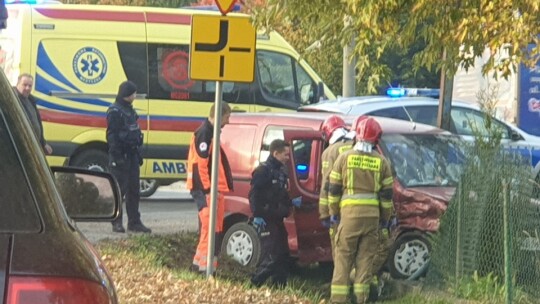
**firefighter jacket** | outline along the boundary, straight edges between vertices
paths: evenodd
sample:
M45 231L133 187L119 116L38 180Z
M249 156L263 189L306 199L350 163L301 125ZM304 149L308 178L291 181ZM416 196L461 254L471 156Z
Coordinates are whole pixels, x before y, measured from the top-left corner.
M330 217L329 211L328 198L329 176L332 169L334 163L338 156L344 152L352 149L352 140L344 138L328 146L324 151L322 155L322 166L321 171L322 175L321 182L321 186L319 198L319 209L320 219L324 219Z
M107 141L109 148L109 154L111 161L120 161L128 155L136 154L139 158L139 163L142 163L142 158L140 148L143 143L143 134L140 129L138 122L139 117L131 104L121 99L117 99L108 109L107 114Z
M249 194L250 207L254 217L261 217L268 221L276 221L280 222L289 215L292 205L288 192L288 176L285 170L284 165L275 158L270 155L266 162L261 163L252 173L251 188Z
M329 179L329 209L330 215L337 215L351 217L377 217L384 221L388 221L393 213L393 206L392 202L393 190L393 179L389 162L382 156L375 151L368 153L352 149L339 155L333 166Z
M188 156L187 178L186 185L189 190L200 190L207 194L210 192L211 182L212 162L211 158L213 146L213 126L208 119L194 132L191 141ZM232 175L229 163L225 153L220 146L220 162L218 172L218 192L228 192L233 190L233 184Z

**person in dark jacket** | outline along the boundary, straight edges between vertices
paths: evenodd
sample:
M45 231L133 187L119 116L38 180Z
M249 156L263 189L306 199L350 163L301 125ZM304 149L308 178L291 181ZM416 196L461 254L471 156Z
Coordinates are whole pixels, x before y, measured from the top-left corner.
M34 97L31 93L33 86L33 78L30 74L24 73L19 75L17 83L14 90L23 107L23 108L33 130L41 144L45 153L48 155L52 154L52 149L50 145L46 141L44 137L42 122L40 114L38 110L36 101Z
M109 149L109 164L110 170L117 180L121 189L121 195L125 198L126 208L128 219L128 230L134 232L150 233L151 229L147 228L141 221L139 211L140 167L143 163L143 159L140 151L143 143L143 135L137 122L138 116L132 105L133 101L135 100L137 88L133 82L129 81L125 81L120 84L118 93L115 102L108 108L107 115L107 141ZM122 208L120 208L120 214L118 218L112 222L112 231L121 233L125 232L122 222Z
M289 257L288 236L283 220L290 214L292 203L288 193L288 176L285 170L285 165L290 159L290 145L279 138L271 142L269 150L270 154L267 160L259 165L252 173L251 188L249 194L250 207L253 214L252 223L259 233L262 251L255 273L251 276L251 283L259 288L268 278L272 278L272 284L281 287L285 286L287 281Z

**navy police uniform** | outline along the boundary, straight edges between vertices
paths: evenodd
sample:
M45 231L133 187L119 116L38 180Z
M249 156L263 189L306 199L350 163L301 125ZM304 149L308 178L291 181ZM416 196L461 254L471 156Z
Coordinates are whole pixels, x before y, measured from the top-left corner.
M140 166L143 162L141 151L141 147L143 143L143 135L137 122L138 116L131 103L125 100L124 98L132 95L137 89L135 84L129 80L120 85L118 94L114 103L108 108L107 115L107 141L109 149L109 166L111 172L117 180L121 189L122 196L125 200L128 219L128 230L143 232L150 232L150 230L142 225L139 212L140 186L139 182ZM113 223L113 230L116 232L124 232L122 225L122 208L120 208L120 215Z
M252 174L251 187L249 195L250 206L254 217L262 217L266 223L266 229L260 233L261 245L261 256L256 270L250 281L256 286L262 285L268 278L272 278L272 283L278 286L285 286L288 274L289 255L288 238L286 229L283 221L290 213L292 205L288 193L288 178L283 164L271 155L270 155L267 160L256 168Z

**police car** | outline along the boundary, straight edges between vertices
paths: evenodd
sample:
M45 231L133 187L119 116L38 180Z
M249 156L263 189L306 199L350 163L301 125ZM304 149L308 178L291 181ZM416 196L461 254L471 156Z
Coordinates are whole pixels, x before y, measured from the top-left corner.
M369 115L406 120L436 126L439 102L436 98L439 94L439 89L415 89L394 88L387 90L387 96L363 96L328 100L298 108L299 112L330 112L351 115ZM514 126L494 118L492 119L493 126L502 134L502 144L510 149L519 151L524 157L530 160L536 180L540 182L540 137L531 135ZM474 130L488 137L488 130L484 128L486 116L477 106L457 101L452 101L450 125L450 131L461 136L467 140L474 140Z

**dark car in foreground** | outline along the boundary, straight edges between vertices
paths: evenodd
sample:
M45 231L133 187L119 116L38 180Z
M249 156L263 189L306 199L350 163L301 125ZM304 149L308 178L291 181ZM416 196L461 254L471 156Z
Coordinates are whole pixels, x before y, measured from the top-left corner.
M50 303L103 304L113 304L118 303L114 285L99 256L87 239L82 235L75 225L75 221L110 221L118 215L119 193L117 183L108 173L96 172L73 168L49 168L36 137L33 133L21 106L3 72L0 72L0 154L2 158L0 165L0 203L1 207L0 218L0 299L7 304L46 304Z

